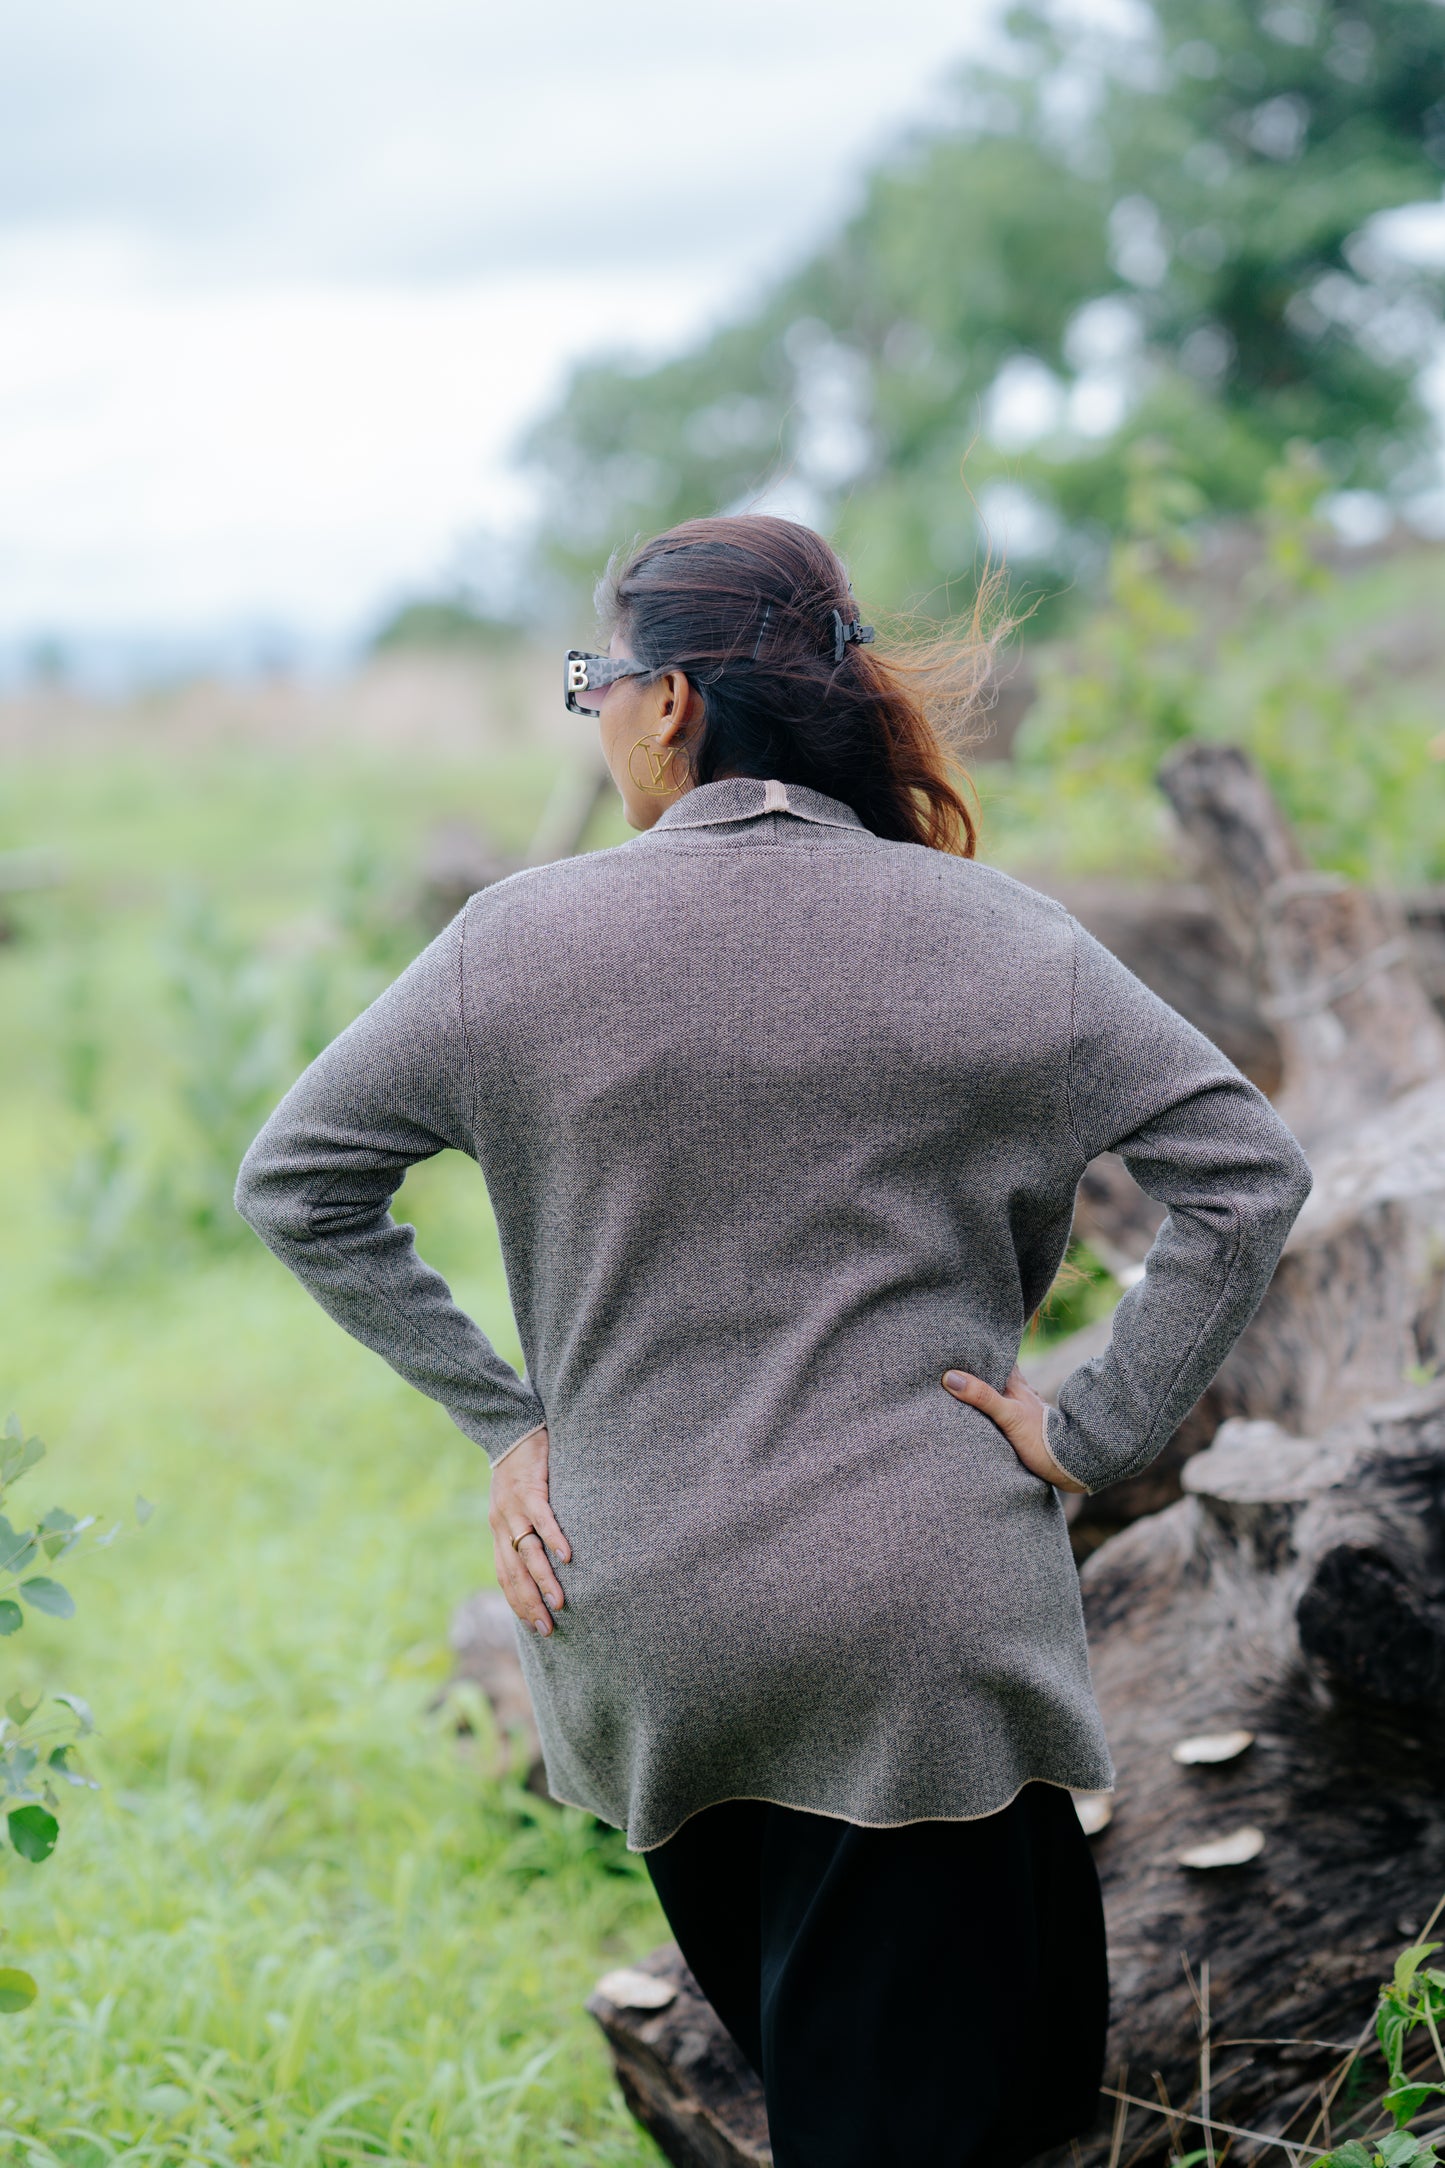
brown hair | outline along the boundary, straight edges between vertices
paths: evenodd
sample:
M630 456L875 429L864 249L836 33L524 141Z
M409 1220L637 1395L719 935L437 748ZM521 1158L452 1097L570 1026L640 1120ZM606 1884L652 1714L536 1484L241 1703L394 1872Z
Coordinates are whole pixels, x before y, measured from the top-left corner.
M840 646L838 617L846 627L858 616L845 569L827 542L802 524L771 516L752 514L686 521L610 564L597 593L604 626L625 638L635 658L657 671L674 667L686 673L704 701L704 722L687 747L693 778L699 785L726 775L749 775L807 786L846 802L874 834L970 857L978 839L966 781L953 756L959 725L979 704L995 644L980 631L987 590L980 593L968 639L941 638L884 654L852 640Z

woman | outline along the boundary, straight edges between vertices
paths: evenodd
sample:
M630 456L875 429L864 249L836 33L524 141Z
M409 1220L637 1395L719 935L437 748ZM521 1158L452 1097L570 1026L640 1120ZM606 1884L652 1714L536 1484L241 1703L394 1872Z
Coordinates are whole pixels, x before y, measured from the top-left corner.
M692 521L639 550L606 589L610 656L567 659L568 706L592 710L635 837L621 847L523 872L483 892L298 1082L246 1157L239 1208L338 1321L442 1405L490 1455L497 1575L515 1611L553 1793L627 1830L703 1987L764 2081L777 2168L1004 2168L1087 2127L1096 2103L1107 2003L1099 1889L1068 1791L1110 1786L1059 1490L1091 1490L1144 1468L1195 1401L1259 1301L1310 1180L1299 1149L1253 1086L1050 900L973 860L974 830L925 707L902 668L871 654L841 565L820 537L789 521L755 517ZM1101 1357L1077 1369L1046 1408L1015 1368L1022 1333L1063 1259L1080 1171L1111 1148L1170 1213ZM505 1365L388 1212L408 1166L449 1146L480 1161L498 1220L527 1376Z

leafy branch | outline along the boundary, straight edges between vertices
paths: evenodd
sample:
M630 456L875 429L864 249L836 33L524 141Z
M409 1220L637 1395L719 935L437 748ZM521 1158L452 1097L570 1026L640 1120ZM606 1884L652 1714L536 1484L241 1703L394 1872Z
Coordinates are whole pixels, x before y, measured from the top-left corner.
M5 1701L0 1723L0 1792L10 1847L24 1861L36 1866L50 1857L60 1837L61 1786L95 1789L78 1758L79 1743L95 1729L91 1709L80 1695L65 1691L30 1698L16 1690ZM66 1585L47 1570L72 1554L95 1524L95 1516L78 1517L55 1505L30 1522L15 1526L8 1512L0 1509L0 1637L9 1638L24 1628L28 1610L63 1620L74 1615L76 1605ZM39 1437L27 1437L13 1413L0 1434L0 1508L10 1507L10 1491L44 1458L47 1449ZM0 1967L0 2016L27 2009L38 1992L33 1976L17 1967ZM96 1548L108 1546L120 1531L117 1523L93 1541ZM138 1498L137 1517L144 1522L152 1509Z

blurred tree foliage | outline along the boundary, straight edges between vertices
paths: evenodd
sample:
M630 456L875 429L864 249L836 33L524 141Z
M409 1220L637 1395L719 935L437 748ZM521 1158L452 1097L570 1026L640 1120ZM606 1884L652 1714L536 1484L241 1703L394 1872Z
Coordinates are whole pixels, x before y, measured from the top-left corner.
M1206 508L1248 512L1288 440L1315 445L1334 486L1407 488L1421 460L1425 423L1413 386L1440 319L1440 278L1391 258L1370 222L1379 212L1437 195L1445 162L1445 5L1420 0L1154 0L1129 36L1073 21L1043 0L1011 11L1000 56L958 76L952 124L920 138L868 180L861 207L836 238L745 317L664 366L586 365L524 449L544 488L543 558L552 577L573 592L620 539L760 496L826 524L849 554L871 604L942 612L970 591L983 531L1051 591L1102 564L1109 536L1125 529L1129 445L1161 439Z
M1313 864L1353 880L1408 887L1445 880L1445 737L1434 700L1383 657L1360 648L1341 571L1321 557L1317 507L1327 480L1317 453L1298 440L1262 478L1257 558L1232 585L1230 608L1222 612L1199 560L1199 494L1172 464L1169 446L1141 439L1126 452L1126 533L1111 550L1104 595L1075 638L1043 654L1038 698L1017 733L1013 761L980 773L988 856L1023 867L1039 865L1042 843L1054 872L1177 871L1177 838L1154 779L1160 763L1184 738L1215 737L1247 746L1286 810Z

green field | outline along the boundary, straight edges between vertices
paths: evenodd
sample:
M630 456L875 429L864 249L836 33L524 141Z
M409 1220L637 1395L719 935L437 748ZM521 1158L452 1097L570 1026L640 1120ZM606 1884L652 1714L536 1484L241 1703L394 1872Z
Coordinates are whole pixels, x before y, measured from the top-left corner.
M583 2000L600 1968L649 1948L664 1932L644 1874L616 1836L490 1776L490 1742L463 1745L429 1708L447 1671L446 1628L453 1603L491 1577L484 1462L442 1415L336 1330L245 1232L208 1231L187 1203L187 1182L206 1183L204 1144L184 1106L231 1029L319 976L336 1022L422 937L414 920L391 921L433 817L471 815L505 837L524 835L549 781L541 754L444 759L395 750L260 746L224 732L189 745L121 715L107 733L56 731L43 750L1 752L0 849L47 846L65 855L66 884L17 908L17 937L0 949L6 1053L0 1099L6 1202L0 1395L51 1448L16 1499L126 1523L114 1546L66 1561L74 1621L33 1620L6 1648L7 1689L75 1689L95 1706L97 1793L68 1793L57 1854L38 1868L6 1853L3 1962L35 1973L41 1998L0 2032L0 2161L26 2164L408 2162L629 2164L657 2158L622 2110ZM502 1346L515 1350L500 1266L480 1178L451 1157L417 1172L405 1194L426 1248ZM211 971L215 1013L197 1023L174 996L176 942L200 892L255 965ZM142 1187L118 1237L105 1233L106 1197L75 1200L74 1168L109 1124L128 1130L125 1178ZM326 929L362 893L370 930ZM138 1528L137 1493L156 1508Z

